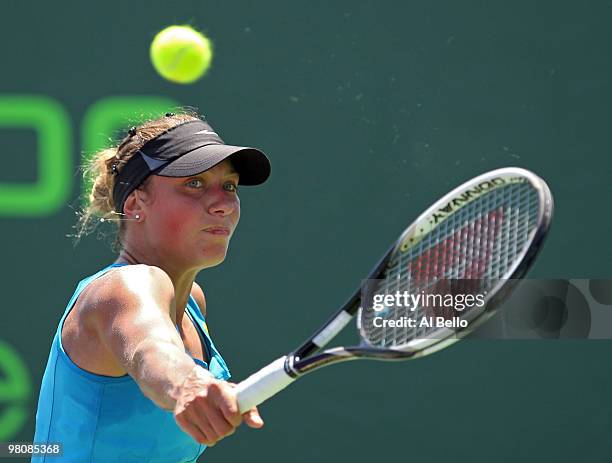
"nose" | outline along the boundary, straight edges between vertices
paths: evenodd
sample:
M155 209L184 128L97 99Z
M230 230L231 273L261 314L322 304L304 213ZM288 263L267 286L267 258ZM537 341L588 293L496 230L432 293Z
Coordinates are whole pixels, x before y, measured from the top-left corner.
M208 212L212 215L224 217L233 214L239 206L237 196L229 194L222 187L209 192L209 197Z

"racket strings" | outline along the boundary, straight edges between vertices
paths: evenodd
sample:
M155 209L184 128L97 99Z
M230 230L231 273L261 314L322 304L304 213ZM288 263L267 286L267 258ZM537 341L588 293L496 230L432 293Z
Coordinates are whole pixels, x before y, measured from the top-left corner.
M398 250L392 255L383 279L378 281L372 294L389 294L404 293L416 295L469 294L486 296L495 285L510 272L523 254L537 225L540 204L538 193L530 183L526 181L500 186L481 195L445 218L441 223L410 248L404 251ZM404 346L414 340L426 338L434 339L441 331L438 327L418 323L424 317L441 316L445 318L469 316L470 312L479 307L466 308L459 312L453 307L437 308L391 304L378 311L366 306L362 311L360 323L362 336L369 345L387 348ZM391 327L387 324L376 327L374 317L390 320L399 320L403 317L414 319L417 323L412 327Z

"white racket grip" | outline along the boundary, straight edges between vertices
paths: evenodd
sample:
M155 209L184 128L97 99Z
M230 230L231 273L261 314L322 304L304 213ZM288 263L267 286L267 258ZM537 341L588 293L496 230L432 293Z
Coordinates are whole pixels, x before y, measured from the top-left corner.
M236 394L240 412L241 414L258 405L282 390L295 380L285 372L284 367L286 356L283 356L268 365L238 384Z

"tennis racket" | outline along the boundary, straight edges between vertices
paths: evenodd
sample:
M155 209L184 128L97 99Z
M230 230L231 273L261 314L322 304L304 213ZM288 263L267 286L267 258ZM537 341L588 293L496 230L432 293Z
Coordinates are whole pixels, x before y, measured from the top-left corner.
M366 280L340 309L306 341L294 351L276 360L237 385L237 399L241 413L265 401L302 376L324 366L355 359L394 360L412 359L432 353L450 345L475 329L492 315L509 296L517 282L530 268L547 235L553 212L553 199L546 183L531 172L518 168L503 168L483 174L461 185L436 202L405 230L373 269ZM479 302L461 310L446 305L432 308L423 303L430 296L441 296L468 294L480 296ZM360 340L356 346L342 346L320 351L355 317ZM410 307L381 297L398 294L421 295L421 303L416 302ZM407 326L397 322L411 317L417 326ZM438 319L442 323L417 324L422 319Z

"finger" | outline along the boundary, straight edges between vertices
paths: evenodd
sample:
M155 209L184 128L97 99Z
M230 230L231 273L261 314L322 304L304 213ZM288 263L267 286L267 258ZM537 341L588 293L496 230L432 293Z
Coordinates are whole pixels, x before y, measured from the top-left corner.
M208 419L218 438L217 440L227 437L235 432L236 427L230 424L224 417L220 411L218 413L208 417Z
M218 409L210 407L207 416L208 421L219 439L225 437L234 433L236 426L232 425L225 417L222 411Z
M185 413L187 414L186 418L192 425L197 427L205 437L207 439L205 441L201 442L211 447L214 446L220 437L216 432L210 422L208 418L208 414L204 409L196 410L192 408Z
M253 408L246 412L242 415L246 424L252 428L259 428L263 427L264 423L256 407Z
M197 422L200 428L204 430L206 435L208 438L208 442L204 442L207 446L212 447L216 444L219 439L219 437L213 428L208 419L207 415L203 414L205 415L198 416L198 420Z
M220 384L218 388L214 388L211 392L215 399L214 401L224 418L233 429L242 423L242 417L239 412L239 409L235 393L231 384L224 383L226 384Z
M208 437L197 424L186 420L184 417L178 418L177 416L176 421L178 425L181 429L192 437L196 442L206 444L211 441Z

